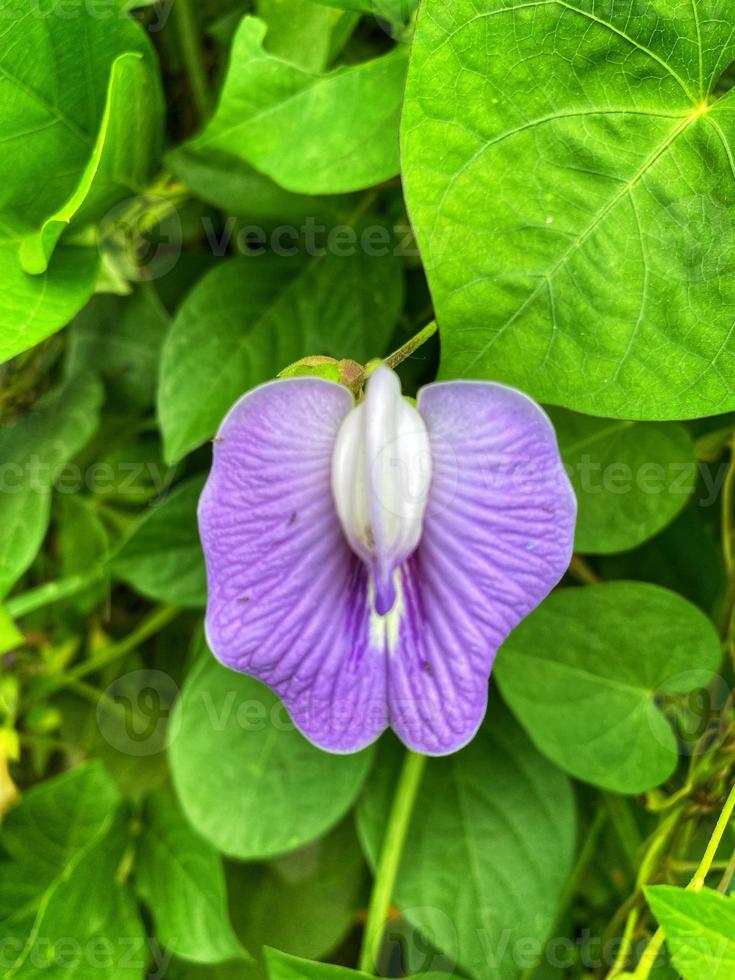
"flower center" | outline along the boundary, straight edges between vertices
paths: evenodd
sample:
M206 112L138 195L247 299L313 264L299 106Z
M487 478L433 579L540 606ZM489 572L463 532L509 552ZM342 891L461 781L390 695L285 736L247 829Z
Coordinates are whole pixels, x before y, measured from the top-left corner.
M396 601L396 571L417 547L420 538L431 478L431 458L429 438L425 423L418 411L402 397L399 377L384 364L376 369L368 381L364 400L349 412L339 429L332 461L332 487L338 515L346 537L353 551L367 563L372 576L371 593L375 610L381 617L390 612Z

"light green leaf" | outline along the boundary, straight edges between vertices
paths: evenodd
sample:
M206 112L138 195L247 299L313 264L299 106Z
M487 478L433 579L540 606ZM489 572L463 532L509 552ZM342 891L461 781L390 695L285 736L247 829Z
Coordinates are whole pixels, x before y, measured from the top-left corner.
M274 377L280 370L304 356L319 354L363 360L383 354L401 309L403 293L400 261L392 254L370 257L358 245L345 257L334 254L312 258L263 255L234 259L215 268L200 281L182 304L164 344L158 398L158 409L167 462L174 462L213 435L228 409L247 390Z
M48 527L52 488L62 469L85 445L97 429L103 393L99 381L89 375L80 375L74 383L68 383L39 398L28 413L0 429L0 456L3 466L3 491L0 495L0 596L6 594L35 558Z
M357 22L357 16L311 0L257 0L256 8L257 16L267 24L266 49L271 53L309 72L318 73L326 69L349 36Z
M0 275L3 285L0 295L0 364L30 347L42 341L68 323L85 304L93 292L100 258L94 249L75 247L58 247L45 274L31 275L24 271L20 263L19 251L20 237L5 238L0 229Z
M4 607L0 605L0 655L16 647L22 643L24 639L23 635L16 625L13 619Z
M25 0L0 0L0 16L3 22L3 73L5 81L0 92L0 113L4 129L3 153L0 162L0 227L12 222L33 231L72 197L94 153L109 98L112 67L119 58L129 53L141 58L150 72L148 96L154 106L159 95L156 78L155 57L145 32L112 0L97 0L93 13L84 0L44 0L42 11L29 10ZM141 148L132 148L136 160ZM129 105L126 114L128 124L131 116Z
M647 901L664 931L669 952L677 969L686 980L730 980L735 974L735 900L706 888L696 892L665 885L644 888Z
M486 725L467 748L452 756L429 761L422 782L398 876L393 900L400 912L436 946L478 980L513 980L535 963L515 954L516 943L543 943L552 927L574 854L575 808L570 781L536 751L496 698L491 701ZM395 783L395 766L386 753L382 755L358 807L358 825L369 859L375 864Z
M501 649L495 672L503 695L536 744L551 759L575 777L620 793L639 793L663 783L675 770L679 752L674 732L658 706L662 695L669 699L708 686L722 660L719 639L713 624L703 613L676 594L649 584L621 582L557 591L516 628Z
M121 198L142 192L150 175L151 163L160 153L162 103L155 77L149 65L137 51L120 55L112 64L106 103L94 146L78 184L65 202L44 220L40 228L23 239L20 246L21 263L26 272L40 274L46 271L51 254L61 234L72 221L81 226L101 216Z
M93 12L83 0L45 0L39 10L29 10L24 0L0 0L0 17L3 27L2 87L0 91L0 116L3 126L3 151L0 161L0 269L5 287L0 308L0 357L3 361L37 343L66 324L91 294L98 261L95 253L82 249L67 250L49 263L50 255L64 227L75 217L78 225L95 218L120 197L137 192L161 146L161 98L156 59L144 31L112 0L96 0Z
M146 408L154 402L161 348L170 323L169 318L152 286L144 283L129 297L122 298L110 295L96 295L75 320L70 330L67 374L72 376L81 370L95 370L105 378L111 391L116 397L137 407Z
M162 945L179 957L201 963L218 963L247 956L230 925L224 875L220 856L212 845L196 834L184 819L173 800L162 791L147 799L144 818L145 826L136 858L136 878L137 890L152 912L155 920L155 935Z
M575 490L579 506L574 548L582 553L607 554L634 548L663 529L688 502L696 484L698 473L692 440L683 426L596 419L558 409L550 413L555 426L563 459Z
M171 743L170 754L174 782L185 813L196 830L225 854L243 859L264 858L297 849L327 831L346 813L361 788L372 758L371 750L348 756L331 755L316 748L295 729L282 705L270 690L252 678L228 670L218 664L203 644L197 663L188 678L172 722L172 731L180 730Z
M735 95L714 93L720 75L735 57L735 8L726 0L669 3L634 0L623 4L578 0L424 0L413 46L403 121L402 165L409 209L428 272L442 335L442 376L490 378L515 384L544 401L599 415L643 419L687 418L724 412L735 407L735 224Z
M398 173L398 123L408 54L406 45L366 63L335 70L327 75L313 74L263 51L266 25L255 17L245 17L238 29L233 45L231 62L217 110L201 135L190 144L197 149L220 150L246 161L290 191L311 194L334 194L358 190L391 178Z
M273 861L267 865L237 864L229 869L228 879L234 920L239 934L250 950L272 946L284 952L312 959L325 957L335 949L353 926L363 897L365 880L365 863L351 819L342 823L331 833L302 849Z
M202 477L194 477L178 486L146 514L110 560L110 569L114 577L123 581L148 598L182 607L195 608L203 606L206 601L206 574L198 535L196 514L198 501L204 482Z

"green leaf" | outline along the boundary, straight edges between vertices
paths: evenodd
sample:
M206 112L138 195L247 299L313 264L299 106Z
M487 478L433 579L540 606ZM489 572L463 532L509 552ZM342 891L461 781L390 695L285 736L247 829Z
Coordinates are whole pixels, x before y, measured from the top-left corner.
M166 154L166 164L199 198L223 211L228 217L237 216L254 225L260 231L263 224L269 231L284 223L301 228L312 222L316 225L335 225L341 212L348 211L352 196L319 196L295 194L286 190L242 160L226 153L183 145ZM224 245L229 225L225 225L222 240Z
M0 496L0 596L6 594L35 558L48 527L52 488L62 469L85 445L97 429L103 392L100 384L93 376L86 375L55 389L37 400L29 412L0 430L0 457L3 463L3 492Z
M292 956L272 948L266 948L265 953L269 980L370 980L369 975L339 966L314 962Z
M721 73L735 57L735 10L724 0L654 4L641 0L620 4L581 0L424 0L416 29L403 116L402 166L409 209L428 272L442 334L442 376L483 377L515 384L541 400L598 415L642 419L687 418L724 412L735 407L735 226L730 218L735 201L735 94L714 92Z
M634 551L603 558L599 565L603 580L622 579L651 582L678 593L701 608L704 612L714 617L724 589L724 569L721 548L703 518L704 496L696 502L701 506L691 506L684 510L674 522L655 538ZM691 560L693 555L697 556L696 562Z
M54 213L45 218L40 228L25 238L20 245L21 264L27 273L38 274L45 272L52 252L63 231L74 220L78 227L101 216L121 198L142 192L150 175L151 161L160 155L162 107L160 93L149 65L137 51L120 55L113 63L108 86L107 100L95 143L78 184L69 197ZM129 112L133 105L137 111Z
M4 26L3 85L0 95L0 116L3 120L5 139L0 167L0 227L15 221L17 227L35 230L72 197L93 156L110 97L113 66L123 55L132 54L141 59L150 72L148 96L154 106L160 96L154 52L143 29L119 9L115 0L98 0L93 12L84 0L44 0L35 17L23 0L0 0L0 13ZM136 112L145 118L149 109L135 105ZM122 105L118 111L124 110L130 124L130 105ZM123 151L138 156L141 147ZM115 179L127 177L124 169ZM110 158L103 169L108 173Z
M65 225L75 217L78 224L94 219L120 197L136 193L160 147L161 96L155 57L144 31L111 0L96 0L93 13L84 0L45 0L35 16L22 0L0 0L0 16L4 24L3 85L0 94L4 139L0 170L0 266L5 287L0 312L0 357L4 360L36 344L66 324L91 294L98 261L96 252L67 248L49 263L50 255Z
M402 914L435 945L474 977L484 980L512 980L533 963L520 961L514 951L517 943L543 943L553 925L574 854L575 808L570 781L536 751L496 698L491 701L487 723L469 746L453 756L429 761L417 799L393 899ZM399 758L382 754L358 807L358 825L369 859L375 864L392 796Z
M735 973L735 900L707 888L697 892L665 885L644 888L646 899L664 932L669 952L677 969L686 980L730 980Z
M60 576L64 578L88 573L97 566L101 565L108 553L109 539L104 523L89 499L80 495L66 495L59 498L56 519L58 528L57 543ZM69 600L70 605L84 614L92 611L108 595L109 581L103 577L99 582Z
M349 36L357 21L355 16L311 0L257 0L256 8L257 16L265 22L267 29L266 47L269 52L311 73L323 72Z
M284 952L312 959L323 958L337 947L353 926L363 895L365 879L365 865L351 819L339 825L334 831L307 847L273 861L267 866L240 864L230 867L228 877L234 920L239 933L250 950L272 946Z
M709 685L721 661L720 641L712 623L703 613L676 594L649 584L621 582L557 591L515 629L501 649L495 673L503 695L536 744L550 758L569 773L595 785L622 793L639 793L661 784L674 772L678 759L678 744L673 732L658 703Z
M265 954L269 980L371 980L367 974L335 965L315 962L289 955L274 948L265 948ZM421 974L411 976L410 980L452 980L448 975L435 973L429 974Z
M0 834L3 849L14 862L21 866L26 877L35 886L45 887L63 872L67 865L92 842L100 839L109 831L119 803L119 794L101 764L95 760L38 785L25 793L20 804L5 817Z
M147 408L154 402L161 348L169 325L169 319L152 286L144 284L128 297L122 298L110 295L96 295L75 320L70 330L67 374L72 376L81 370L95 370L105 378L112 393L119 399L136 407Z
M170 749L172 775L184 812L196 830L225 854L242 859L264 858L294 850L310 842L336 824L356 799L373 757L370 750L348 756L331 755L316 748L295 729L282 705L270 690L252 678L224 669L202 644L197 664L188 678L172 722L173 737Z
M284 367L307 355L319 354L363 360L383 354L402 306L403 293L401 265L395 255L369 256L357 245L352 255L314 257L263 255L234 259L215 268L198 283L181 306L163 347L158 404L166 460L173 463L214 434L229 407L247 390L274 377Z
M550 414L555 426L563 459L573 484L579 507L575 540L575 549L583 553L606 554L632 549L662 530L688 502L696 484L698 473L692 440L683 426L595 419L562 410L553 410Z
M144 929L135 903L130 893L115 879L127 842L124 825L119 822L108 835L82 852L78 860L70 864L42 897L30 934L17 959L5 977L27 980L65 980L70 976L83 980L117 980L125 970L135 969L142 977L148 960Z
M110 569L114 577L123 581L149 599L187 608L198 608L206 603L206 574L198 535L196 514L198 501L205 478L195 477L179 485L159 503L149 510L110 560Z
M84 305L93 293L100 258L94 249L58 246L45 274L32 276L23 270L18 252L19 238L4 238L0 229L0 278L4 284L0 294L0 364L47 338L69 322Z
M358 190L389 179L398 173L398 125L408 52L403 45L386 55L358 65L338 69L325 75L310 73L263 50L266 25L255 17L245 17L238 29L233 45L231 62L217 110L201 135L194 140L191 146L222 151L246 161L290 191L311 194L334 194Z
M319 0L320 4L345 10L358 12L399 23L406 22L418 5L418 0Z
M145 826L136 858L136 883L139 894L151 910L156 924L155 935L162 945L179 957L201 963L218 963L247 956L235 935L230 924L224 875L220 856L212 846L193 831L167 794L160 792L148 798L144 814Z
M88 885L85 859L108 838L119 804L119 794L99 762L92 762L45 782L27 792L19 805L8 814L3 824L0 839L5 857L0 858L0 934L8 959L11 953L17 958L7 977L28 976L33 959L53 951L51 944L56 937L81 938L90 920L97 917L97 908L88 902L77 923L71 920L68 930L59 932L58 924L65 914L65 903L68 899L80 913L77 883ZM112 873L103 884L108 893L111 889ZM55 977L50 964L48 972Z

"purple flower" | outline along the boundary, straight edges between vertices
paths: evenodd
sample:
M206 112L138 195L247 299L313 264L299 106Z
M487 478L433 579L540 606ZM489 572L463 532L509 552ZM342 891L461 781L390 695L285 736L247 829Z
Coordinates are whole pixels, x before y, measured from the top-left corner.
M471 740L484 717L493 658L506 636L551 590L564 573L572 552L576 502L559 456L554 430L544 412L525 395L499 384L463 381L432 384L420 391L416 408L402 396L397 374L382 365L369 378L364 399L356 405L347 387L312 376L270 382L246 394L229 412L215 441L213 468L200 502L199 519L208 572L207 638L213 652L226 666L259 678L280 696L297 726L314 744L333 752L353 752L371 743L389 725L412 750L435 755L453 752Z

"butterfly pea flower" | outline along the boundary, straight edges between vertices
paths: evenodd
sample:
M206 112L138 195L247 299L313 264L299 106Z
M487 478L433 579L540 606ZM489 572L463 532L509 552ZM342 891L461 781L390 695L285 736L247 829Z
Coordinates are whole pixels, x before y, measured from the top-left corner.
M207 640L216 657L229 668L257 677L279 695L299 730L318 747L337 753L357 752L390 726L409 748L431 756L452 753L472 739L486 712L489 677L497 650L509 633L554 588L569 564L577 505L560 457L553 427L544 412L526 395L497 383L465 381L429 384L420 391L415 405L402 396L398 376L384 364L370 375L361 401L344 385L318 377L290 377L265 384L244 395L228 413L215 440L213 466L199 505L199 522L208 575Z

